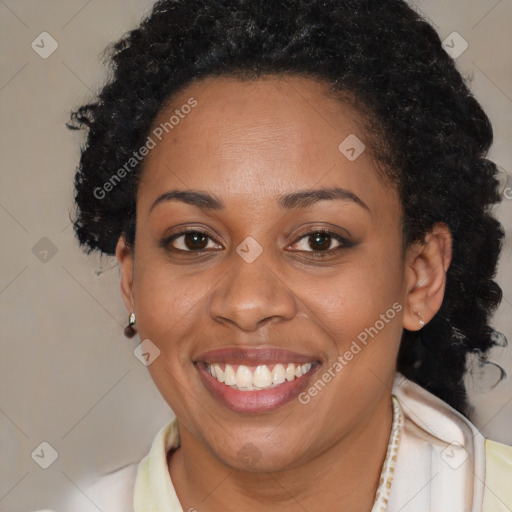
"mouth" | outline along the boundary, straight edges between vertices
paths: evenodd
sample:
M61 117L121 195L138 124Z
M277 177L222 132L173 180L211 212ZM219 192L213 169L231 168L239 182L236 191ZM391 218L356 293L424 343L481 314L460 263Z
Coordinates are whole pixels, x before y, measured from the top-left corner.
M307 385L311 377L320 368L321 362L312 358L286 350L274 349L246 349L234 348L216 350L203 354L195 361L195 365L205 386L214 398L233 411L241 413L259 413L268 412L293 400Z

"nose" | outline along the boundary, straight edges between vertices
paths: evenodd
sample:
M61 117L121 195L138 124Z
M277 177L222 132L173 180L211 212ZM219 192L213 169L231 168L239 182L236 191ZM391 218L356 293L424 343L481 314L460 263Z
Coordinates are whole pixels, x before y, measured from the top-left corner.
M291 291L281 277L272 270L262 255L250 264L235 253L233 266L212 292L209 304L210 315L216 322L234 324L241 330L249 332L256 330L265 324L282 320L289 320L295 316L297 308L297 304Z

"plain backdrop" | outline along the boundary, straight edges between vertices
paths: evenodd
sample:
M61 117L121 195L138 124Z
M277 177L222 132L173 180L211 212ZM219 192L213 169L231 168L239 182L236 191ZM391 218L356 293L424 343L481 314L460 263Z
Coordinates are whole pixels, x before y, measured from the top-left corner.
M83 135L66 130L69 111L84 102L99 88L106 75L100 56L106 45L134 26L153 3L148 0L0 0L1 73L0 77L1 161L0 207L1 244L0 291L1 318L0 399L0 512L19 512L48 507L59 510L59 498L101 474L142 459L158 429L172 418L172 413L155 388L147 370L133 354L139 338L129 340L122 335L128 317L120 298L118 268L113 260L83 255L76 244L69 218L72 207L72 181ZM489 156L503 169L503 187L512 186L504 174L512 171L512 129L511 0L423 0L416 5L434 23L442 39L451 37L459 51L468 46L457 58L457 65L493 122L496 141ZM472 420L487 436L512 445L512 376L491 390L494 373L491 366L489 375L467 380L475 410ZM507 199L496 211L508 234L497 278L504 291L504 299L493 324L512 341L512 249L511 245L512 199ZM490 357L512 375L512 347L494 349ZM57 453L57 460L45 470L37 462L37 454L46 447L46 455L52 451L43 442L49 443ZM54 53L43 58L56 45Z

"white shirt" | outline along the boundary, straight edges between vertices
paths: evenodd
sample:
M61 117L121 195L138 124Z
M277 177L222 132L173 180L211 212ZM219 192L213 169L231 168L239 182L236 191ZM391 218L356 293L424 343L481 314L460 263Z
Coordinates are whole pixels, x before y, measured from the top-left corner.
M493 487L489 491L489 475L486 483L486 440L471 422L440 399L397 373L392 393L400 405L401 416L398 422L395 408L394 425L399 425L399 447L392 430L388 452L395 455L394 468L384 465L382 477L392 475L389 496L378 495L372 511L394 512L510 512L512 504L512 448L496 443L492 444L499 472L494 471ZM63 512L125 512L184 512L180 504L168 472L167 453L171 448L179 446L178 422L174 419L161 428L155 437L149 452L140 462L129 465L101 477L85 490L87 498L81 493L70 499Z

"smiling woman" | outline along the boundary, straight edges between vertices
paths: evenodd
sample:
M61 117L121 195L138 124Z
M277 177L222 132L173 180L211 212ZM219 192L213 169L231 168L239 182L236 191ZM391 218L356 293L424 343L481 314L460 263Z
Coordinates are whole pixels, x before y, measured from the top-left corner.
M502 296L493 278L504 232L488 211L499 199L495 165L485 157L493 139L490 123L442 47L436 32L402 1L272 0L161 0L146 19L112 48L113 77L94 102L75 111L72 126L89 130L76 178L76 235L85 249L116 255L121 269L121 292L130 316L128 335L136 334L158 355L147 365L153 381L177 417L156 435L151 451L141 462L101 478L87 493L96 507L110 512L205 511L318 510L446 512L511 510L512 448L485 439L467 418L469 407L463 381L469 353L484 358L497 336L487 322ZM131 168L107 190L103 185L128 162Z

